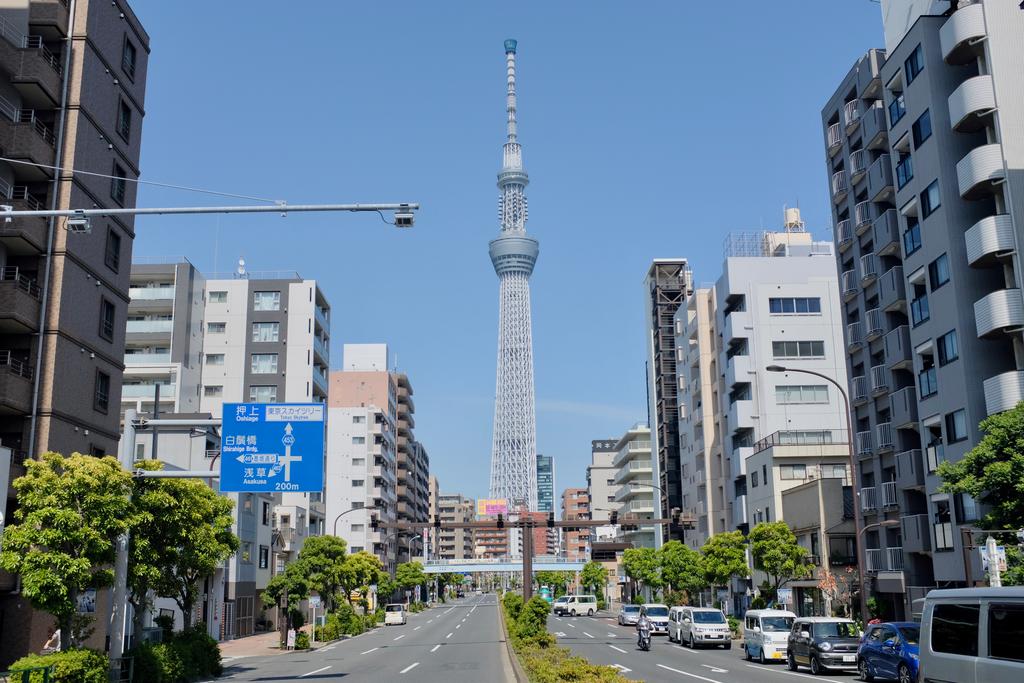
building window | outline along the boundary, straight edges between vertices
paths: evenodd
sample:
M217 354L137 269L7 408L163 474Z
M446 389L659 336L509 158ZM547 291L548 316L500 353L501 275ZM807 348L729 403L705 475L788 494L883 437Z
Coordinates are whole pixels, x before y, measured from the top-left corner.
M251 374L270 374L278 372L278 353L268 353L266 354L252 354L251 359Z
M218 366L224 365L225 359L225 354L221 353L216 354L206 354L205 359L207 365L211 365Z
M924 67L923 51L920 43L905 61L906 80L908 85L923 71Z
M211 291L208 295L208 303L227 303L227 291Z
M360 467L365 466L366 459L361 457L352 457L351 462L352 466L356 467Z
M751 488L756 488L759 484L759 480L758 473L759 472L755 471L751 473Z
M798 464L794 465L780 465L780 479L785 480L802 480L806 478L806 465L802 464Z
M109 405L110 389L110 375L97 369L94 384L94 409L103 413L107 413Z
M267 501L262 501L261 506L261 521L264 526L269 526L271 519L271 504Z
M938 391L936 370L933 364L919 372L919 388L922 399L935 395Z
M131 131L132 111L129 105L122 99L119 103L116 127L118 133L126 142L129 141Z
M847 472L847 466L843 464L827 464L821 466L822 474L823 478L834 478L845 479Z
M898 121L902 119L906 112L904 97L902 92L895 95L893 100L889 105L888 110L889 108L890 127L894 126Z
M939 208L941 204L940 190L938 180L935 180L922 192L921 196L922 218L926 218Z
M363 509L364 507L364 502L360 501L353 501L351 504L351 509Z
M931 646L934 651L973 657L978 656L978 636L980 625L980 606L976 604L935 604L931 626Z
M903 189L912 178L914 174L913 169L912 157L909 153L903 152L899 152L898 161L896 166L897 184L897 189Z
M113 303L106 298L101 299L100 314L99 335L103 338L109 341L113 340L115 321L115 307Z
M773 356L778 359L783 358L824 358L824 341L772 341L773 352Z
M912 326L916 327L926 321L930 318L930 312L927 294L922 294L918 297L911 301L911 314Z
M280 526L285 527L290 527L290 515L285 514L280 516Z
M242 563L247 564L251 564L251 553L252 543L247 541L243 541L241 545L240 552L240 559Z
M907 229L903 235L905 257L910 255L922 247L919 222L917 218L912 216L907 216Z
M270 547L262 545L259 548L259 563L258 565L259 569L269 569L269 555Z
M946 433L946 443L953 443L967 439L968 435L967 423L965 410L961 409L945 415Z
M353 436L352 439L352 443L355 445L360 445L365 444L365 437L363 436Z
M365 480L361 479L353 479L351 482L352 487L363 487L365 483Z
M359 415L352 417L352 423L355 424L364 424L366 420L365 416Z
M812 403L825 404L829 403L827 386L823 385L778 385L776 388L776 402L779 404L805 404Z
M126 193L126 172L124 168L115 162L113 166L111 181L111 196L118 204L123 205L125 201Z
M121 258L121 237L114 228L108 228L106 239L104 261L106 266L115 272L118 272Z
M137 49L126 34L123 41L122 56L122 60L121 64L123 72L132 80L134 80L136 67L137 55Z
M931 136L932 132L932 128L930 118L930 111L926 110L912 125L912 133L915 149L919 148L921 144Z
M249 393L251 402L264 403L269 403L276 402L277 398L277 391L278 387L276 385L262 386L252 385Z
M937 338L936 345L938 353L939 365L943 366L958 359L958 343L956 330L952 330Z
M770 313L775 314L809 314L821 312L821 305L819 297L789 297L785 298L769 298Z
M279 332L280 324L277 322L255 322L252 328L252 342L279 342Z
M204 397L221 397L223 394L223 385L204 385Z
M253 311L276 311L280 310L280 303L281 293L277 291L254 291L253 306Z
M932 292L951 280L950 279L950 273L947 255L944 253L928 265L929 278Z
M222 334L226 332L226 322L207 322L207 334Z

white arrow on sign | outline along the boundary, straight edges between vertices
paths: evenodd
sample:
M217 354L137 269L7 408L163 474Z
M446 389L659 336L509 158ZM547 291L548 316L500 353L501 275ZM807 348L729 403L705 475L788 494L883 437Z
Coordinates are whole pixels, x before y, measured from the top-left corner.
M295 442L295 438L292 434L293 428L289 421L284 428L285 434L281 441L285 446L285 454L279 457L277 461L278 466L283 466L284 470L284 478L285 482L290 482L290 466L292 462L302 462L301 456L292 456L291 451L292 444Z
M241 454L236 457L236 461L246 464L251 464L262 465L260 464L273 465L276 463L278 458L277 454Z

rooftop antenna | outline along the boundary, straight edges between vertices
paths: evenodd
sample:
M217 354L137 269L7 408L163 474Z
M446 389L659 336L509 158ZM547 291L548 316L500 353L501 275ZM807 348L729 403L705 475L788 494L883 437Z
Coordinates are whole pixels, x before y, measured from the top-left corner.
M238 278L242 279L246 278L246 263L244 259L240 257L238 260L237 275Z

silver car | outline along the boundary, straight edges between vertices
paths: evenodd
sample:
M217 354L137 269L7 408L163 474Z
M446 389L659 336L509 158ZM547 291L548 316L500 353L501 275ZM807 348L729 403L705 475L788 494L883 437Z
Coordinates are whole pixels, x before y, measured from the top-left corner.
M640 612L640 607L637 605L623 605L618 614L618 625L636 625Z

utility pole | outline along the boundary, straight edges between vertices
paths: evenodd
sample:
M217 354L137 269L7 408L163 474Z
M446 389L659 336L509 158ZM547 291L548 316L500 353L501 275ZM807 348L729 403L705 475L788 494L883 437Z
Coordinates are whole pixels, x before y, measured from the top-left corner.
M1002 587L998 553L998 548L996 540L990 535L986 541L986 550L988 559L989 585L992 587Z
M530 600L533 594L533 556L534 550L533 546L534 542L533 531L535 527L535 521L530 519L522 521L522 555L523 577L523 596L524 602Z

